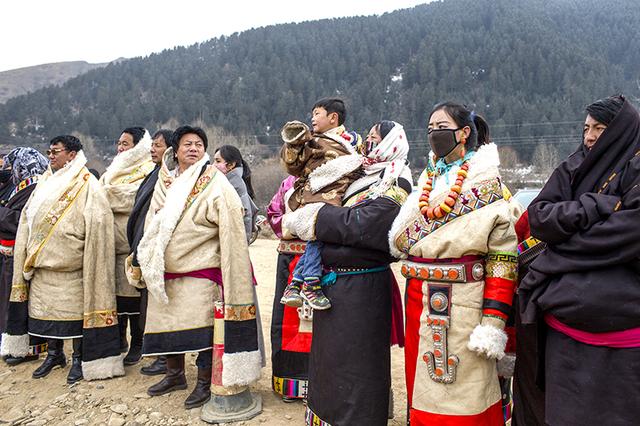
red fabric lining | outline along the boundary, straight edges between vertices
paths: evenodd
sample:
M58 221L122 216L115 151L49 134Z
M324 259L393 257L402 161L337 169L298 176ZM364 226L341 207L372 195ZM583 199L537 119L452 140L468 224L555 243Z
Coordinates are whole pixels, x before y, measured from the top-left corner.
M430 413L411 408L410 413L410 418L411 426L431 426L435 425L440 426L504 426L504 416L502 408L502 401L500 400L480 414L472 415L450 415Z
M516 282L502 278L490 277L485 278L484 299L489 299L501 302L511 306L513 302L513 296Z
M13 247L15 244L15 240L0 240L0 245L7 247Z
M418 361L419 339L420 318L424 309L422 297L423 297L422 286L423 281L415 278L407 281L406 296L406 300L405 357L405 369L407 388L408 405L411 406L415 379L416 366Z
M312 339L312 333L299 333L300 319L296 308L287 306L284 306L284 311L282 325L282 349L286 351L307 353L310 352ZM289 275L287 283L290 283L293 277L293 271L301 256L300 254L296 254L289 265Z

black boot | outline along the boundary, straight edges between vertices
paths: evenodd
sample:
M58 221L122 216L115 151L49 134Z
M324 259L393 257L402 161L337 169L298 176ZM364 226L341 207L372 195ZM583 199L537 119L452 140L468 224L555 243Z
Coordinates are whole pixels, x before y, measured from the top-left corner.
M48 352L46 357L42 364L33 372L32 377L35 378L41 378L47 376L53 368L58 367L64 368L66 365L66 359L63 352L63 340L55 339L50 339L48 342Z
M82 364L82 338L73 339L73 344L72 365L67 377L67 383L72 384L77 382L83 379Z
M142 354L142 349L143 331L140 322L140 315L133 315L129 317L129 321L131 337L131 343L128 352L123 361L124 365L132 365L136 364L140 361Z
M198 368L197 382L195 388L185 401L185 408L190 409L200 407L210 400L211 396L211 380L212 368Z
M6 356L4 359L5 363L11 366L15 366L20 364L24 362L34 361L39 359L39 355L28 355L24 357L20 357Z
M118 315L118 320L120 340L120 353L124 353L127 352L129 346L128 345L126 333L127 329L127 325L128 315Z
M141 368L140 370L141 374L151 376L165 374L167 370L167 365L166 356L158 356L152 364Z
M148 388L147 393L151 396L158 396L177 390L182 390L187 388L186 378L184 372L184 354L177 355L167 355L167 371L165 377L158 383Z

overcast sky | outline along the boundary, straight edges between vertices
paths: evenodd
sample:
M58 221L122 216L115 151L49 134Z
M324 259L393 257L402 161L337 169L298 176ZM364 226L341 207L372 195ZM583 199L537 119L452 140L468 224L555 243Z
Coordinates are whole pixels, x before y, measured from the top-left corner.
M428 2L430 0L317 0L313 1L277 0L266 1L226 0L222 1L206 0L119 0L101 1L79 0L8 0L0 2L0 71L53 62L83 60L92 63L106 62L122 57L143 56L179 45L189 45L223 35L272 24L304 21L335 17L379 14Z

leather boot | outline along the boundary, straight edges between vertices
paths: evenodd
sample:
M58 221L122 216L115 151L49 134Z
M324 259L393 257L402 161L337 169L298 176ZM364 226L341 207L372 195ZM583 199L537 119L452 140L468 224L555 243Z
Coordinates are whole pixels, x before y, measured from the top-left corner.
M141 368L140 370L141 374L150 376L162 374L165 374L167 370L166 356L158 356L152 364Z
M35 378L41 378L47 376L53 368L58 367L64 368L66 365L66 358L63 352L63 340L57 339L50 339L48 342L48 352L46 357L42 364L33 372L32 377Z
M177 355L167 355L167 371L165 377L158 383L150 387L146 392L151 396L158 396L177 390L182 390L187 388L186 378L184 372L184 354Z
M210 400L211 396L211 380L212 368L198 368L197 381L195 388L185 401L185 408L190 409L200 407Z
M73 339L73 344L72 365L68 374L67 379L67 384L72 384L79 381L83 379L82 362L82 339L78 338Z
M129 351L123 360L124 365L132 365L137 364L140 360L142 356L142 349L143 331L141 327L140 320L140 315L133 315L129 317L129 321L131 337L131 342L129 347Z
M120 353L124 353L127 352L129 346L128 345L126 333L127 331L127 327L128 315L118 315L118 321L120 341Z
M14 366L18 365L25 362L34 361L39 359L39 355L28 355L24 357L20 357L6 356L4 359L7 365Z

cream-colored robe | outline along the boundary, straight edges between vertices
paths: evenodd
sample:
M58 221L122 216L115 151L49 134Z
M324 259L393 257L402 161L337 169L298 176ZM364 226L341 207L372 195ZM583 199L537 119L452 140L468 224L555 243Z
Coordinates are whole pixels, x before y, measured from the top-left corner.
M154 166L150 156L150 151L152 140L150 134L145 131L144 137L131 149L117 155L100 179L100 183L103 185L114 216L114 226L116 274L116 295L120 297L140 297L140 293L133 286L129 285L125 272L125 261L130 252L130 248L127 238L127 224L139 186L147 175L153 170ZM119 312L119 314L138 314L139 312Z
M224 175L212 165L207 165L205 171L199 175L209 156L192 166L177 178L173 178L173 171L177 166L173 159L173 149L166 150L145 224L145 234L138 247L138 257L143 279L140 285L145 285L150 292L145 333L167 333L214 326L214 303L224 301L224 321L255 321L256 313L249 255L243 220L243 208L239 197ZM232 354L224 353L222 379L224 386L248 385L260 377L261 353L257 350ZM221 268L223 289L205 279L189 277L165 280L164 273L186 273L210 268ZM223 331L216 328L214 339L217 343L224 342ZM202 342L201 346L191 350L205 350L211 348L215 342Z
M484 206L463 214L434 229L433 224L427 222L420 212L418 203L425 177L420 179L419 190L410 195L393 224L390 234L390 245L392 254L400 259L410 256L432 259L458 258L469 255L485 256L491 253L511 254L515 258L517 243L514 225L522 212L519 203L503 199L503 190L498 169L499 161L497 149L494 144L482 145L470 160L468 174L456 204L458 208L465 197L473 207L478 194L483 201L495 200ZM432 330L426 323L429 302L427 281L423 281L423 310L420 320L418 356L413 393L412 408L426 412L447 415L475 415L481 413L501 399L495 358L488 358L468 348L470 337L478 325L494 327L480 329L501 332L506 324L501 319L483 315L485 280L476 281L472 280L463 284L452 284L451 303L451 325L448 331L448 353L459 357L455 382L451 384L441 384L431 379L421 355L434 351ZM435 206L442 202L454 183L458 167L454 167L449 174L449 183L443 182L444 176L438 178L431 193L430 205ZM500 264L498 268L493 268L498 262L487 262L486 275L515 281L515 266L511 263ZM405 262L406 270L415 264ZM493 345L497 352L504 350L504 346L500 349Z
M42 337L60 338L83 337L83 375L87 380L108 378L125 374L117 343L113 345L113 356L95 358L92 350L93 338L102 336L107 341L118 334L114 274L114 247L113 216L103 188L85 166L86 160L83 152L79 151L76 159L54 175L50 168L42 177L22 213L16 239L11 302L28 302L29 318L52 323L51 333ZM55 328L63 321L79 322L82 328L81 334L70 336ZM102 354L105 346L109 346L107 342L99 342ZM30 334L38 334L29 329Z

